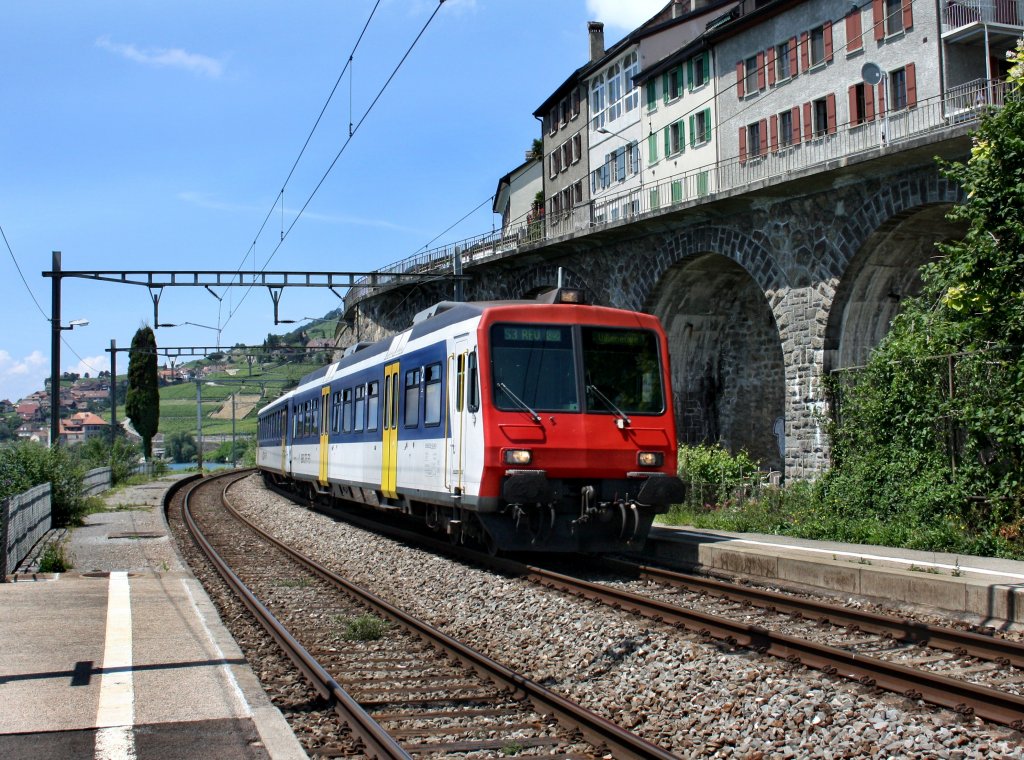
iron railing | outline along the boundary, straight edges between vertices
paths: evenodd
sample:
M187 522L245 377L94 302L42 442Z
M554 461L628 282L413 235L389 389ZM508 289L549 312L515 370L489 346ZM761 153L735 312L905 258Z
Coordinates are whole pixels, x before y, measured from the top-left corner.
M941 15L942 33L947 32L977 23L982 24L999 24L1013 26L1024 26L1024 0L943 0Z
M606 225L627 222L638 216L664 213L715 198L718 193L738 191L758 185L781 182L815 169L824 170L841 160L876 151L902 150L910 141L944 130L976 122L989 106L1001 106L1006 96L1006 81L978 79L952 88L940 96L919 101L913 107L890 111L863 122L838 125L834 131L821 130L790 144L749 152L744 160L734 157L683 172L653 184L643 183L624 191L602 195L563 211L511 224L500 231L491 232L416 254L379 270L375 285L360 280L348 293L345 304L354 303L389 281L386 274L435 272L439 275L452 273L456 255L464 266L515 252L520 246L569 235L581 235Z

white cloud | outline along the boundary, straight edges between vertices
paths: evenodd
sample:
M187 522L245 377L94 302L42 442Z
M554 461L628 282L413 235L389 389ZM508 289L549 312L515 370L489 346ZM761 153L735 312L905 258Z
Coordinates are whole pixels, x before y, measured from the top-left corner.
M141 49L133 44L116 43L111 41L109 37L105 36L96 40L96 46L132 61L146 65L182 69L213 78L219 78L224 72L224 63L216 58L183 50L179 48L157 48Z
M587 0L586 4L588 12L593 20L601 21L608 27L620 29L626 32L631 31L652 17L659 11L668 4L668 0Z
M9 352L0 349L0 400L5 399L15 402L37 390L42 390L49 375L49 358L39 351L33 351L29 356L19 359L12 357Z
M63 370L76 373L83 377L88 373L90 378L97 377L99 372L110 369L110 356L108 352L97 356L80 358L79 363L70 369Z

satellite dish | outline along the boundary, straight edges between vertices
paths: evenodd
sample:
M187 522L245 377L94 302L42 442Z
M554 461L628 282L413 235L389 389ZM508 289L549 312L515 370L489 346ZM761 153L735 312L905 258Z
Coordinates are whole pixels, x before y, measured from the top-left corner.
M863 81L870 85L876 85L882 80L882 72L880 68L876 63L868 62L862 66L861 73Z

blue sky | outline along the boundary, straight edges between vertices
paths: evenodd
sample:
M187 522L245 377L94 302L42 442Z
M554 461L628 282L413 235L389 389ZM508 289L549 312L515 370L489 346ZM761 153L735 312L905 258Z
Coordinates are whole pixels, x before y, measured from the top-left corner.
M0 322L0 398L15 400L41 387L49 372L51 281L40 274L51 269L51 251L61 250L63 270L233 270L256 263L271 270L365 271L413 254L482 203L482 207L433 246L489 231L496 221L487 202L501 176L519 164L540 128L531 113L588 56L587 20L603 20L609 45L656 12L667 0L446 0L372 111L366 110L437 6L434 0L381 0L350 67L287 186L289 172L374 7L376 0L310 0L297 3L119 0L89 2L12 0L5 8L0 48L0 99L0 224L11 250L0 238ZM152 301L143 288L64 279L62 320L89 319L90 325L63 332L62 371L95 372L109 368L109 341L127 347L139 326L153 321ZM215 345L219 326L222 345L259 342L274 329L271 298L265 290L226 289L220 302L200 288L168 288L160 300L160 322L205 324L157 330L160 346ZM319 317L340 303L328 290L285 289L280 306L281 318ZM301 217L296 216L348 137L349 124L365 119ZM267 266L283 228L290 231ZM278 197L284 184L283 218Z

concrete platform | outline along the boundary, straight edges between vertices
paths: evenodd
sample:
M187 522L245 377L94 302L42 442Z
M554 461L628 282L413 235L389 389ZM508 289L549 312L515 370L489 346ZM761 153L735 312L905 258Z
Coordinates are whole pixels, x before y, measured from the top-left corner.
M160 506L171 479L113 492L105 498L114 511L95 514L66 538L74 570L53 576L19 575L0 587L0 758L303 758L307 757L278 710L271 704L204 591L176 554Z
M666 562L706 572L749 577L790 586L811 588L842 595L858 595L900 607L933 609L984 625L1000 628L1018 628L1024 625L1024 562L960 555L816 541L778 536L655 526L648 540L644 555Z

